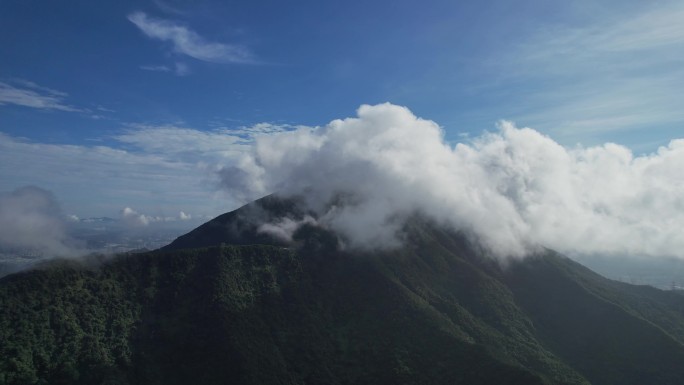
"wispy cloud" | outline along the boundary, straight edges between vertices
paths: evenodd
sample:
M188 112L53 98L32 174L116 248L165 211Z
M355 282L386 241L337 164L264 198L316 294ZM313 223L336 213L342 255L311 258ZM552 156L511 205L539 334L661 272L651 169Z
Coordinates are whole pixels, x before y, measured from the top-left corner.
M655 8L635 11L633 10L626 14L615 13L604 18L599 22L579 28L567 28L542 31L549 34L544 38L542 43L548 48L547 54L554 53L583 57L612 53L633 53L637 51L647 51L684 43L684 26L681 21L684 17L684 7L679 3L666 3ZM639 59L637 63L654 58L644 57Z
M276 125L263 123L250 127L242 127L235 130L223 129L208 131L173 126L129 125L120 135L97 142L105 145L59 145L28 141L0 132L0 191L8 191L23 185L39 185L49 188L65 200L65 205L71 213L78 207L80 216L111 215L122 207L134 207L142 209L148 218L167 217L169 213L177 213L179 208L189 208L195 216L218 214L242 202L219 191L216 170L239 163L251 147L255 138L289 129Z
M206 210L212 194L207 188L207 183L201 169L194 163L176 160L156 154L148 154L143 151L126 151L107 146L61 145L27 141L0 133L0 191L12 189L22 185L40 185L48 188L64 199L65 208L82 216L109 215L126 205L160 208L166 211L175 211L175 207L181 202Z
M591 81L580 81L576 84L561 84L557 88L536 93L527 97L525 102L542 107L515 116L518 120L548 128L548 132L562 136L575 136L579 138L604 133L650 127L654 128L665 125L680 124L684 123L684 111L679 106L681 91L676 85L684 80L684 76L673 72L668 76L664 74L643 75L639 77L624 75L613 81L605 79L595 79Z
M176 159L186 159L190 161L196 161L201 159L205 161L212 160L216 161L232 157L241 152L247 150L247 144L239 137L226 130L208 131L202 131L194 129L174 126L137 125L132 125L125 133L116 136L116 140L149 154L155 154L172 157Z
M142 65L144 66L140 66L140 69L148 71L159 72L172 72L171 68L165 65Z
M680 1L646 5L620 13L612 11L590 23L580 26L552 26L541 29L524 43L501 55L497 67L505 84L514 84L521 92L510 99L511 112L508 117L554 134L560 139L595 137L620 130L626 131L684 124L684 112L677 103L684 97L680 84L684 84L684 71L680 65L684 60L684 8Z
M195 129L170 125L155 125L133 124L123 133L114 138L121 143L126 144L150 154L156 154L166 156L172 159L187 159L193 161L201 158L205 161L212 160L216 162L228 159L233 159L250 150L255 138L293 130L298 127L268 123L259 123L252 126L244 126L233 129L221 128L210 131L203 131Z
M184 63L178 62L172 67L165 65L146 65L140 66L140 69L148 71L172 73L178 76L184 76L190 74L190 69L188 65Z
M254 55L245 47L237 44L228 44L208 41L192 30L185 26L175 22L148 17L144 12L136 12L129 15L128 19L140 29L144 34L150 38L160 40L171 44L175 53L186 55L199 60L216 63L255 63Z
M21 80L15 80L10 83L6 82L0 82L0 105L12 104L32 108L47 110L57 110L71 112L81 112L84 110L68 105L64 100L68 95L63 92L40 86L32 82Z

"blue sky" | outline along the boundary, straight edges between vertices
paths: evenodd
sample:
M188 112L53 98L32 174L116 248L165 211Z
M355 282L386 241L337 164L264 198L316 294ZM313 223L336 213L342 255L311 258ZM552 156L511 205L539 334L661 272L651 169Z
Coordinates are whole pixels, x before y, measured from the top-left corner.
M613 142L627 146L637 154L651 153L683 134L684 120L684 5L680 2L575 1L571 2L525 1L454 2L380 1L367 2L275 1L228 2L216 1L183 1L113 2L11 0L0 2L0 191L6 192L30 184L55 192L66 213L82 216L117 215L125 206L150 215L167 216L183 211L198 216L213 216L230 209L241 202L220 190L211 175L217 167L239 161L241 152L248 151L254 138L302 126L322 126L335 119L353 116L360 105L388 102L408 107L415 115L439 123L449 143L469 140L486 130L495 131L501 118L533 128L567 147Z

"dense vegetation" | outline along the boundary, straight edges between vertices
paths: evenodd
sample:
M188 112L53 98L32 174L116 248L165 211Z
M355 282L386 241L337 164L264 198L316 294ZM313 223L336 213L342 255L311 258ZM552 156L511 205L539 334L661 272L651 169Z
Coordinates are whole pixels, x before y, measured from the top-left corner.
M397 383L436 384L684 384L684 295L610 281L551 251L504 267L478 253L463 237L416 219L407 226L407 247L390 252L348 253L337 250L334 235L306 226L297 235L296 248L274 244L222 245L227 230L238 240L256 236L253 227L236 212L204 225L214 233L195 232L183 239L183 250L177 243L161 251L120 256L96 266L64 262L3 278L0 282L0 384L298 384Z

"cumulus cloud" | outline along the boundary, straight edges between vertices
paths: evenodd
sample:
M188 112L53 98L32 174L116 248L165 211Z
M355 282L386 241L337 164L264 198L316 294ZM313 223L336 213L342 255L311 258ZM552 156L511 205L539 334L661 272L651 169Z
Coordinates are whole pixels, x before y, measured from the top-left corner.
M183 211L179 212L178 216L155 216L142 214L135 210L129 207L124 207L120 213L120 218L124 224L131 226L147 226L153 223L163 222L187 221L192 219L192 215L187 214Z
M569 253L594 253L684 257L684 240L680 229L684 227L684 140L674 140L654 154L635 157L628 148L611 143L595 147L566 148L533 129L516 127L510 122L501 122L498 132L485 134L468 142L451 146L444 141L442 129L434 122L418 118L406 108L389 104L360 106L357 117L334 121L321 128L305 128L257 138L254 148L233 167L222 170L224 186L253 198L271 192L303 198L309 210L316 213L316 223L336 231L350 247L397 246L401 241L400 229L406 218L419 214L473 236L485 248L496 256L523 256L541 245ZM288 237L297 223L284 220L264 226L260 229Z
M137 26L144 34L150 38L159 40L171 43L174 52L180 54L186 55L202 61L218 63L254 63L254 58L251 52L244 46L212 42L207 41L197 33L180 24L165 20L151 18L142 12L136 12L128 15L128 20Z
M150 218L147 216L139 213L133 209L129 207L124 207L126 208L122 209L120 214L122 221L128 224L133 225L138 225L147 226L150 222Z
M67 218L62 212L60 206L51 192L34 186L26 186L7 193L0 194L0 245L1 249L37 254L47 257L68 256L76 256L83 252L81 248L77 247L77 242L68 235L66 229L66 222Z

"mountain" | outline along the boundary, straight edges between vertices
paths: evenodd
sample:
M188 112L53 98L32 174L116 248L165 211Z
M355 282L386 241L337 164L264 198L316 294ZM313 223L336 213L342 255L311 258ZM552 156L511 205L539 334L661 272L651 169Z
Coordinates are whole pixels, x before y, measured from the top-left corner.
M302 209L300 202L297 198L284 199L273 195L269 195L236 210L222 215L200 226L186 234L179 237L161 250L172 250L214 246L222 244L242 245L257 244L264 244L286 246L287 242L280 241L265 233L261 233L257 230L261 224L273 222L280 218L302 219L308 212Z
M405 246L395 250L352 252L338 249L336 234L305 224L288 244L259 232L259 223L286 215L296 219L308 214L295 201L268 197L214 219L160 250L99 261L60 261L0 279L0 384L349 384L353 383L430 384L683 384L684 374L684 295L611 281L550 250L502 266L460 234L416 216L405 224Z

